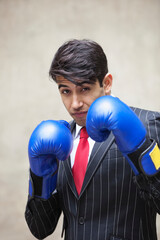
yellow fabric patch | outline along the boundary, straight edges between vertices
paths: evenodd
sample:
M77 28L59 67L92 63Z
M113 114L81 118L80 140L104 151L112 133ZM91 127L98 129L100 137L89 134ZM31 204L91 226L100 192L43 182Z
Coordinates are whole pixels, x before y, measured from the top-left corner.
M160 167L160 149L158 147L157 142L154 148L149 154L151 158L153 163L154 163L156 169L157 171Z

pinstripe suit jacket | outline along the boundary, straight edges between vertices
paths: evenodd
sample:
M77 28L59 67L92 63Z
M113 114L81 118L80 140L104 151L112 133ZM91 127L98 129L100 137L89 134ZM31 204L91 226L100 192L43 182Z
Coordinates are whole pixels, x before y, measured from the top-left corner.
M129 164L118 149L112 134L111 133L107 140L101 143L95 143L88 165L80 196L77 194L71 170L70 159L60 163L59 167L57 185L57 193L53 194L49 200L45 201L38 199L28 200L25 215L28 225L33 235L39 239L42 239L53 232L55 228L62 210L64 215L64 224L63 228L65 232L65 240L157 240L156 229L156 214L160 212L160 175L159 173L154 176L149 178L142 174L135 176ZM145 126L149 137L155 139L160 147L160 114L155 112L135 108L134 110ZM75 124L73 122L70 127L73 129Z

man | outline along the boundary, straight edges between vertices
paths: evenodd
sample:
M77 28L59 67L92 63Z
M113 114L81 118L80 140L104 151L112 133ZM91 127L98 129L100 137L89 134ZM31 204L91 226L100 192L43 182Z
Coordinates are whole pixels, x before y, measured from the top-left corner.
M158 146L160 142L160 113L135 108L131 109L115 97L111 96L112 76L108 71L107 60L102 48L95 42L88 40L72 40L63 44L58 50L52 62L49 74L57 85L64 105L73 119L70 125L73 138L73 150L72 146L72 140L69 135L67 123L63 122L46 122L47 128L43 123L34 131L29 144L29 154L31 171L29 196L25 214L27 223L33 235L38 239L42 239L53 233L62 211L64 216L62 235L65 231L65 240L156 240L156 214L160 212L160 154ZM85 143L80 151L80 163L77 163L77 152L81 141L80 135L86 125L90 137L86 136ZM87 147L87 157L86 170L81 170L85 156L82 151ZM53 134L46 137L48 127L53 130ZM47 149L53 145L54 153ZM79 173L84 176L82 182ZM79 168L76 173L76 164ZM60 131L63 126L63 133ZM67 140L63 138L67 136Z

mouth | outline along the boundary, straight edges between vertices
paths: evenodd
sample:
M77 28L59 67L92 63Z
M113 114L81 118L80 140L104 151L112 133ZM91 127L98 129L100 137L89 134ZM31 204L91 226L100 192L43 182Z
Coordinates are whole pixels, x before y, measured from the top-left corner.
M76 112L72 114L73 117L80 118L86 117L87 113L87 111L82 111L84 112Z

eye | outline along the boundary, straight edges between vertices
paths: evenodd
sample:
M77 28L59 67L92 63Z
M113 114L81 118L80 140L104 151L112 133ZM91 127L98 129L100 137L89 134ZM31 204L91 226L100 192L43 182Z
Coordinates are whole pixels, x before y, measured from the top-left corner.
M68 95L70 92L70 90L66 89L62 89L61 92L61 94Z
M90 90L90 88L88 87L84 87L83 89L82 87L82 92L85 92Z

